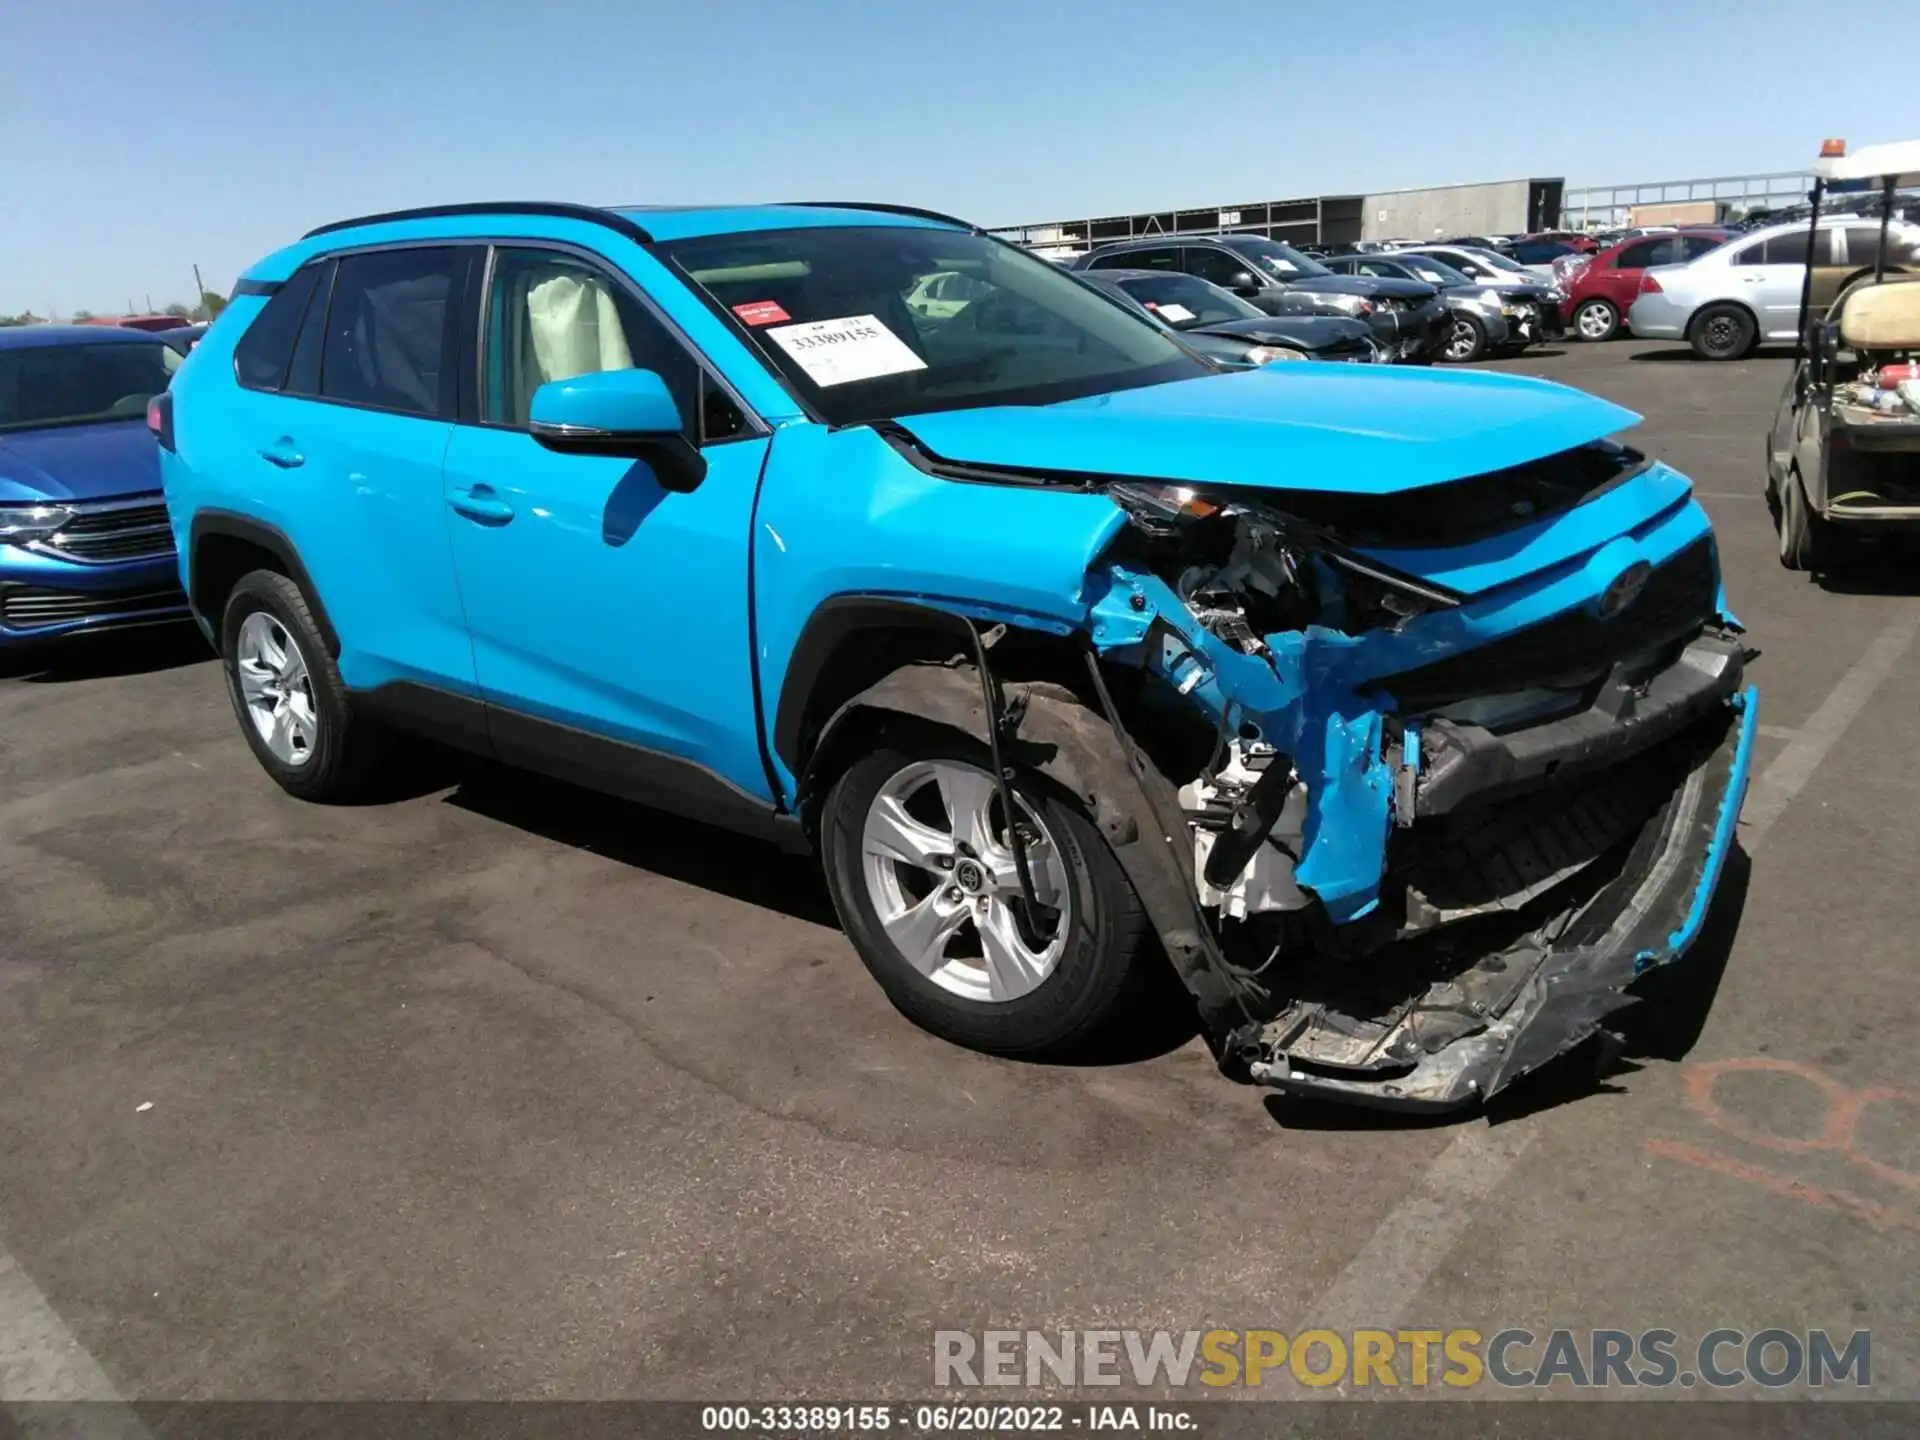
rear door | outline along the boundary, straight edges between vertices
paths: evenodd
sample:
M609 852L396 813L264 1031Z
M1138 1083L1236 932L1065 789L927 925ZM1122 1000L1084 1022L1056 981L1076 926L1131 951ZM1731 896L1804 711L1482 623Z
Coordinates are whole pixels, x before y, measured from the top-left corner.
M1798 317L1809 252L1808 232L1797 227L1745 248L1733 257L1733 273L1739 277L1738 298L1746 300L1759 318L1764 339L1776 342L1796 340L1798 332ZM1812 251L1815 273L1809 314L1819 315L1837 292L1839 275L1833 266L1833 231L1825 228L1816 234Z
M457 407L458 318L479 249L442 242L348 253L309 264L283 285L236 348L235 468L248 488L241 508L281 530L294 547L341 642L340 669L348 685L361 690L403 680L471 695L475 670L454 574L441 491L441 468Z

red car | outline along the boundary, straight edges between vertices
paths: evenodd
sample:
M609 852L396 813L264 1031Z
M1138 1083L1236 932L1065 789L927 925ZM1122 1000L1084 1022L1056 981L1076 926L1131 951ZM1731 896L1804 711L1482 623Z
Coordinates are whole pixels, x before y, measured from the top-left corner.
M185 318L160 314L112 317L92 317L75 323L86 325L111 326L153 332L159 332L187 326L194 322Z
M1584 341L1601 341L1613 338L1623 329L1624 318L1638 293L1643 271L1651 266L1684 263L1720 246L1733 236L1733 231L1705 227L1627 239L1596 255L1573 276L1561 308L1563 320L1571 332Z

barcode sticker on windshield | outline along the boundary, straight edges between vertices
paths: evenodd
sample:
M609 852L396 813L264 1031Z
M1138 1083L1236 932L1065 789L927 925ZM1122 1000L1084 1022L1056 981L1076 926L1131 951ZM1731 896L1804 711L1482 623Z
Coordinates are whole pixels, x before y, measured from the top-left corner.
M1194 319L1194 313L1188 308L1177 303L1163 303L1157 306L1157 313L1163 318L1171 322L1179 322Z
M764 332L787 352L815 384L827 387L925 369L927 364L875 316L868 314L777 327Z

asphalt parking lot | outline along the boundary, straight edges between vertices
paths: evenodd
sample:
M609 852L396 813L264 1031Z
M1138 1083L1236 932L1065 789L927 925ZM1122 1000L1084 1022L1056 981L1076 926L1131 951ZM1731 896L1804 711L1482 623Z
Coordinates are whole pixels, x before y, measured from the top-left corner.
M1743 836L1705 940L1639 1011L1617 1064L1566 1066L1519 1089L1493 1115L1436 1125L1297 1103L1223 1081L1200 1044L1169 1028L1103 1064L1068 1068L1001 1062L952 1049L897 1018L859 965L806 866L722 833L486 768L422 768L415 794L378 807L323 810L284 797L251 761L198 637L139 633L10 670L0 691L0 1358L58 1390L141 1398L893 1396L928 1392L935 1329L1375 1326L1873 1330L1873 1395L1920 1398L1920 1083L1911 1079L1920 776L1906 754L1920 702L1920 574L1895 555L1861 582L1826 588L1779 568L1761 491L1763 435L1788 369L1778 356L1708 367L1654 343L1543 351L1507 366L1589 387L1646 415L1635 442L1692 475L1719 528L1730 600L1758 646L1763 732Z

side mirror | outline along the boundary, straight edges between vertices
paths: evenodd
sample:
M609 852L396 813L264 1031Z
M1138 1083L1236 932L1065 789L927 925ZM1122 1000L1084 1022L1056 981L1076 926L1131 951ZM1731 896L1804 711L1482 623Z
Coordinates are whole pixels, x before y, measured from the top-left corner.
M1244 296L1257 293L1263 288L1260 281L1249 271L1242 270L1234 273L1228 280L1227 288L1233 292Z
M557 453L622 457L645 461L665 490L682 493L694 490L705 477L706 463L698 449L686 440L684 420L662 377L651 370L632 369L590 373L543 384L535 391L530 405L529 432L540 445Z

